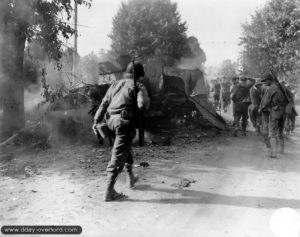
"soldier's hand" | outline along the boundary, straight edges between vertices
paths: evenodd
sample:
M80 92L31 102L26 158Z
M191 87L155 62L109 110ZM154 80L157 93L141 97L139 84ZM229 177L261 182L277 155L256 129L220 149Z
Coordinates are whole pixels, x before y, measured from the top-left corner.
M92 129L95 135L97 135L98 131L97 127L97 123L94 123L92 127Z
M261 115L262 111L261 112L261 108L258 109L258 114Z

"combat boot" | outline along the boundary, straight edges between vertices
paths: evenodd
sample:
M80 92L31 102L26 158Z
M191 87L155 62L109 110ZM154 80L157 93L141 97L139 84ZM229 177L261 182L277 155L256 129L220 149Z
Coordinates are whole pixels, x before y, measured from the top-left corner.
M269 157L273 158L277 158L277 139L275 138L270 138L270 146L271 144L270 148Z
M138 182L139 179L138 176L135 176L132 171L132 166L130 165L126 165L125 168L127 175L127 177L128 187L132 189L135 187L135 183Z
M115 172L107 172L107 188L104 195L104 201L108 202L109 201L113 201L118 200L122 198L126 197L123 193L119 193L115 191L114 187L118 173L118 172L113 171Z
M279 152L280 154L284 154L284 138L282 137L283 138L279 138Z
M242 136L246 136L246 128L243 128L242 131Z

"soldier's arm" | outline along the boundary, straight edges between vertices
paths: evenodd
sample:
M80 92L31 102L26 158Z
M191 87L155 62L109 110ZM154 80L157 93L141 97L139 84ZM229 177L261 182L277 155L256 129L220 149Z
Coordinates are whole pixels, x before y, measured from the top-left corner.
M111 85L105 95L94 117L94 124L96 124L102 121L109 105L111 100L111 93L113 85Z
M263 97L260 104L259 110L262 111L266 110L269 106L271 102L272 96L272 92L271 88L267 88L267 89L264 95L263 96Z
M290 89L285 86L284 87L284 88L289 99L290 103L292 103L294 105L295 104L294 101L294 96Z
M231 93L230 97L233 102L237 101L236 100L236 98L237 86L236 85L232 87L234 88L231 89L230 95Z
M255 92L253 88L251 88L250 91L250 99L252 104L256 106L257 106L257 101L255 96Z
M143 110L147 110L149 108L150 102L150 101L146 87L143 84L139 83L138 84L138 88L137 101L137 105L139 109Z

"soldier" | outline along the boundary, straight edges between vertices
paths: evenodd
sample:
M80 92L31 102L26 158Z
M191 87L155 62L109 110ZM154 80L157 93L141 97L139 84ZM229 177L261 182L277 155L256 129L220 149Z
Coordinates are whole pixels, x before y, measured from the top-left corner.
M261 126L261 114L258 114L258 110L262 97L262 89L261 89L263 82L262 84L261 80L258 80L255 84L250 90L250 96L251 104L249 107L249 113L250 119L252 123L258 134L260 134L261 130L260 128Z
M233 106L234 126L234 131L233 135L236 136L238 132L239 128L240 119L242 119L242 135L246 136L246 129L248 121L248 108L251 102L250 101L250 88L254 85L255 81L255 79L243 77L242 76L239 80L239 84L238 84L234 87L232 91L231 98L233 102Z
M295 120L297 115L298 115L295 108L295 100L294 93L293 93L291 88L289 84L283 81L282 83L281 83L283 87L284 87L286 91L286 95L288 96L290 103L291 101L292 106L292 110L290 114L287 114L287 115L285 119L285 126L284 124L285 130L287 135L291 134L295 128Z
M218 79L212 81L213 83L212 87L213 97L213 103L216 110L218 110L220 105L220 92L221 86L219 78L216 78Z
M265 144L267 148L270 148L271 144L270 146L269 131L269 112L268 110L264 110L262 111L258 109L258 113L261 117L261 133ZM272 78L271 79L267 76L260 82L264 83L261 88L261 100L271 84ZM260 102L261 104L261 101ZM260 108L260 105L259 106Z
M124 167L129 181L129 187L133 188L135 183L138 181L138 177L134 176L132 170L133 158L131 150L132 139L134 138L135 134L135 124L134 126L136 106L141 110L148 109L149 105L149 99L147 91L143 84L139 82L137 82L138 91L135 99L135 95L134 78L139 79L144 76L144 69L142 64L138 62L134 63L130 62L126 70L126 73L123 79L113 82L102 101L100 106L95 115L93 129L96 129L98 124L104 119L110 131L115 135L115 139L112 151L111 159L108 164L107 169L107 188L104 197L104 201L113 201L125 197L125 195L115 191L114 186L118 174L121 173Z
M285 117L285 108L288 103L278 84L276 83L271 74L267 74L262 81L266 81L267 85L269 85L262 99L260 106L259 111L269 111L269 123L268 123L270 143L271 146L269 151L269 156L273 158L277 158L277 140L280 147L280 153L283 154L284 150L284 140L283 133Z
M230 82L226 79L228 78L223 77L223 79L221 85L221 102L222 106L221 106L225 113L227 112L228 107L230 104Z

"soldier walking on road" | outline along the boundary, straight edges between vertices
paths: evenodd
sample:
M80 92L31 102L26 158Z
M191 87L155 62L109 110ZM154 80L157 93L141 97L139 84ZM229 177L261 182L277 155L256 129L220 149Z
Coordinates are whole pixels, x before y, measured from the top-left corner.
M221 106L224 112L227 112L228 107L230 104L230 82L227 78L223 77L221 84L220 96L221 102Z
M270 114L269 110L265 110L261 111L258 107L258 113L261 117L261 133L263 137L264 142L267 148L270 148L271 144L270 146L269 131L269 114ZM273 81L268 79L268 78L266 78L262 80L262 83L264 83L261 88L261 100L271 84L271 81ZM260 108L260 103L259 106Z
M124 195L115 191L114 187L118 174L121 173L124 167L126 171L129 182L129 187L133 188L138 179L138 178L134 176L132 171L133 159L131 148L132 140L135 136L135 118L137 115L135 112L137 107L142 110L148 109L149 105L149 99L147 91L143 83L137 82L137 93L135 95L134 78L138 79L144 76L144 69L142 64L138 62L131 62L126 69L126 73L123 79L113 82L102 101L100 106L95 115L93 129L96 129L100 122L104 119L110 131L115 135L115 139L110 160L107 167L107 188L104 197L104 201L113 201L124 197Z
M220 80L218 77L217 79L212 81L213 83L212 89L213 95L213 104L215 109L218 110L220 109L220 93L221 87Z
M242 76L239 80L239 84L234 87L232 91L231 98L233 102L233 106L234 126L234 131L233 135L236 137L239 129L240 120L242 119L241 125L242 129L242 135L246 136L246 129L248 121L248 108L251 102L250 99L250 88L254 85L255 81L255 79L243 77Z
M255 84L250 90L250 96L251 104L249 107L249 116L253 126L258 134L262 133L261 132L261 114L258 113L259 106L262 98L262 89L261 89L263 82L262 84L261 80L258 80Z
M267 88L260 105L259 112L269 111L269 121L268 126L270 142L270 149L269 156L273 158L277 158L277 142L279 143L280 153L283 154L284 150L284 140L283 133L285 117L286 117L285 110L288 103L284 95L279 86L275 81L272 74L267 74L263 79L269 87Z

